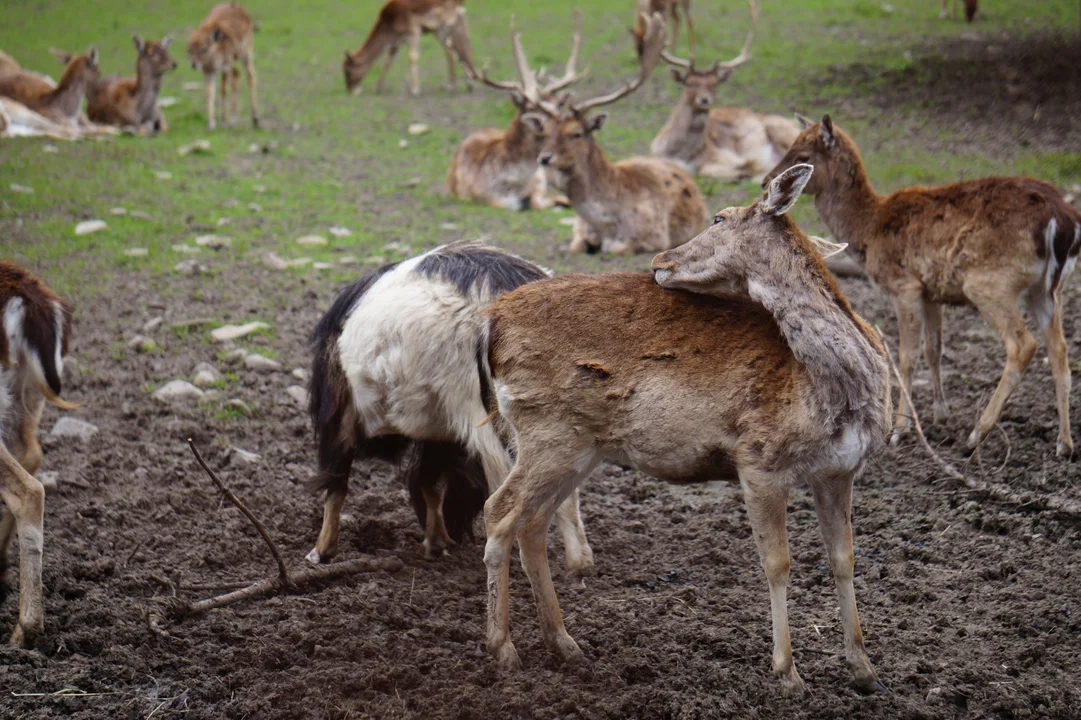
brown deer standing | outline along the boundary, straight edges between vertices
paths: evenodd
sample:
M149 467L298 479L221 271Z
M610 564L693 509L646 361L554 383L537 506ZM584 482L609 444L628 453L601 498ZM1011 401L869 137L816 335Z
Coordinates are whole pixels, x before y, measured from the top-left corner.
M492 81L485 71L478 72L470 59L460 58L466 74L483 84L508 93L518 111L507 130L487 129L474 133L464 140L454 154L447 178L448 187L452 195L463 199L486 203L494 207L512 210L545 209L556 203L547 194L547 177L537 161L542 141L522 120L523 113L536 110L545 105L552 108L556 106L555 95L586 74L577 72L576 65L581 39L581 12L575 14L577 23L573 38L573 46L562 77L554 78L541 87L536 73L530 69L512 18L511 23L512 48L519 75L519 82Z
M572 252L603 251L617 254L660 251L686 243L706 225L708 215L703 198L692 177L674 164L658 158L636 157L613 164L603 154L594 136L604 123L606 114L587 115L591 109L612 103L632 93L649 77L663 47L664 25L660 14L648 19L647 51L640 59L640 69L636 78L612 93L579 102L565 101L555 108L543 104L539 109L522 115L522 121L543 138L539 162L545 168L550 182L565 194L578 215L570 248Z
M762 177L777 164L799 133L799 128L792 120L776 115L761 114L746 108L712 108L719 85L727 81L738 67L750 60L749 50L757 28L758 6L751 0L751 28L739 55L726 62L716 61L708 69L697 69L692 60L678 58L666 52L660 57L673 66L672 76L685 90L666 123L651 144L651 154L674 161L692 173L729 182Z
M547 562L546 531L556 509L602 460L618 462L670 481L739 480L769 586L773 631L773 669L787 692L804 687L792 659L786 603L790 564L786 530L786 501L792 486L810 484L839 599L846 658L861 689L882 688L864 649L854 594L851 513L852 488L868 454L882 444L890 424L888 362L876 331L855 314L813 248L812 242L786 215L812 173L810 165L800 165L777 177L759 202L718 212L712 227L686 245L654 257L654 280L645 275L567 276L526 285L496 301L490 309L486 351L500 413L514 428L518 453L512 472L486 503L488 594L488 648L503 665L520 665L509 632L509 562L515 536L533 590L544 643L565 662L580 661L584 655L564 627Z
M235 125L239 111L239 71L236 67L237 61L243 64L247 79L252 123L257 129L259 122L256 95L256 76L253 58L253 39L256 26L248 12L234 2L230 2L214 7L200 26L189 35L188 54L193 69L201 69L204 74L207 104L208 128L213 131L217 125L214 103L216 75L221 75L222 116L224 124L228 127ZM228 98L231 83L233 113L229 113Z
M688 40L690 55L694 55L694 24L691 12L691 0L637 0L636 9L636 25L629 30L634 40L637 53L641 57L645 49L645 40L647 29L643 18L648 18L656 14L660 14L668 26L672 28L671 35L667 43L669 47L674 48L677 42L679 29L681 9L687 19L688 29Z
M85 55L68 56L58 52L55 54L65 60L66 68L59 82L55 86L39 74L20 69L13 69L9 66L8 71L0 75L0 96L9 97L51 121L74 128L78 126L83 101L89 87L98 79L98 50L92 46Z
M164 75L178 67L168 52L173 37L167 35L160 44L149 40L144 42L138 35L133 35L133 42L137 51L136 78L109 77L99 81L89 90L87 112L90 119L95 122L129 128L137 132L152 132L167 131L167 125L157 102Z
M381 92L386 75L401 45L408 41L411 70L411 94L415 96L420 93L419 66L421 34L434 33L446 51L450 90L456 86L455 55L472 61L463 0L389 0L381 9L375 24L361 47L354 52L346 51L343 66L347 93L359 93L362 81L378 58L386 52L387 57L376 85L376 93Z
M972 22L978 9L978 0L963 0L965 17L968 22ZM951 15L950 9L955 13L956 9L957 0L941 0L941 4L940 17L944 19ZM948 4L951 8L948 10Z
M60 399L62 359L67 352L71 328L71 307L28 272L10 262L0 261L0 427L0 497L8 510L0 509L0 600L6 593L7 551L13 531L17 534L20 548L20 599L18 623L10 640L15 645L31 645L44 631L42 575L44 488L33 476L41 464L42 454L37 439L37 430L44 402L64 408L75 407Z
M855 142L826 116L817 125L802 117L804 130L767 181L795 164L811 162L817 169L808 189L822 219L837 240L848 243L865 264L867 275L892 296L900 328L899 363L904 385L909 388L922 333L925 357L931 369L935 422L941 422L949 415L940 373L944 305L974 305L1004 341L1007 361L1001 380L967 441L973 448L993 429L1038 347L1017 306L1023 295L1044 336L1056 392L1059 427L1056 451L1059 456L1073 455L1069 413L1070 370L1062 323L1062 288L1081 250L1081 214L1065 202L1060 192L1048 183L1028 178L990 178L931 188L911 188L880 197L871 186ZM893 444L909 424L908 406L902 398L898 408Z

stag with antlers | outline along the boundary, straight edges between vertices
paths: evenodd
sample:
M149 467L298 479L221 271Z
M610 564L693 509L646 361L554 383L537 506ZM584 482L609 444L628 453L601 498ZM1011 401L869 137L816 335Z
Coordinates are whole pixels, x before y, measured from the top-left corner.
M728 182L737 182L751 178L759 180L780 160L799 133L799 128L794 122L777 115L762 114L746 108L712 108L718 87L729 79L736 69L750 60L750 47L757 29L758 7L754 0L750 0L751 26L740 53L730 61L717 61L705 69L696 68L693 59L678 58L666 51L661 54L662 59L672 66L672 75L685 89L666 123L651 144L651 154L676 162L690 172Z
M661 251L687 242L706 226L708 215L703 198L692 177L676 165L659 158L636 157L613 164L605 156L594 137L606 120L605 113L589 114L593 109L616 102L637 90L650 75L662 52L664 39L664 18L656 14L642 20L647 24L646 49L640 59L639 72L635 78L611 93L576 102L565 96L554 107L549 103L541 103L536 110L522 114L522 121L542 138L538 161L548 174L548 181L565 194L578 215L570 248L572 252L611 252L619 254Z
M518 82L491 80L486 69L478 71L469 57L458 57L466 74L475 81L508 94L517 111L507 130L491 128L475 132L463 141L454 154L447 178L448 189L455 197L489 204L494 207L512 210L545 209L557 204L567 204L566 198L549 198L546 175L537 163L542 139L522 122L522 115L527 112L556 107L556 94L580 79L587 71L578 72L576 67L581 41L581 13L576 11L576 24L571 51L562 76L545 82L543 71L535 72L530 68L512 15L511 22L512 49L519 76Z

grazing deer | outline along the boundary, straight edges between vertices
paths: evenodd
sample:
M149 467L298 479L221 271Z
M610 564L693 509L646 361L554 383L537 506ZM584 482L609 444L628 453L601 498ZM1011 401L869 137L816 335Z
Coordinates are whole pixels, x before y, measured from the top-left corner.
M648 18L659 13L672 30L668 43L668 47L675 48L678 36L680 20L680 10L686 16L688 27L688 39L690 54L694 56L694 24L691 12L691 0L638 0L636 11L636 25L629 30L633 38L638 56L641 57L645 49L645 41L647 30L644 18Z
M727 182L736 182L751 178L760 179L777 164L799 133L799 128L794 122L776 115L762 114L746 108L712 108L719 85L727 81L735 70L750 59L749 49L756 31L759 7L751 0L751 28L739 55L727 62L717 61L707 69L697 69L692 60L682 59L665 52L660 56L672 67L672 77L686 88L667 121L651 144L651 154L674 161L689 172Z
M382 92L385 77L402 43L408 42L411 68L411 94L415 96L420 94L419 65L421 34L434 33L446 51L450 90L456 86L455 56L471 60L471 51L465 17L464 0L389 0L381 9L375 24L361 47L354 52L346 51L343 67L347 93L359 94L361 82L378 58L386 52L387 57L376 84L376 92Z
M137 51L136 78L111 77L100 80L89 90L87 111L90 121L132 129L136 132L162 132L167 130L167 125L157 102L164 75L178 67L168 52L173 37L167 35L160 44L150 40L144 42L137 34L131 37Z
M562 76L540 85L536 73L530 69L512 18L511 23L512 48L519 75L519 82L494 81L488 77L486 71L477 71L470 58L460 58L466 74L477 82L507 93L518 111L507 130L487 129L474 133L464 140L454 154L447 178L448 187L452 195L463 199L486 203L494 207L511 210L546 209L556 203L547 194L547 177L536 161L541 148L541 139L522 120L523 113L537 110L545 104L554 108L556 104L556 94L580 79L586 72L577 73L576 66L581 40L581 12L577 16L572 48Z
M230 2L214 7L200 26L190 34L188 42L188 53L192 68L202 70L204 74L207 104L208 128L213 131L217 125L214 103L216 75L221 74L222 117L227 128L235 125L239 112L239 71L236 66L237 61L243 64L247 79L251 115L253 127L259 128L259 122L256 95L256 76L253 58L253 36L257 27L248 12L234 2ZM228 108L228 99L230 81L232 96L232 114Z
M307 556L312 563L328 562L337 551L341 510L345 499L351 467L355 459L405 460L402 478L425 534L424 555L431 560L442 556L448 546L468 535L489 493L501 484L511 464L502 421L487 422L491 381L478 367L477 354L484 322L481 314L491 301L516 287L548 277L545 269L477 241L444 245L417 257L370 272L342 292L311 335L314 356L310 386L310 411L318 447L318 472L309 485L325 491L323 526L315 548ZM568 575L588 574L592 567L592 556L578 512L577 495L562 506L558 523L564 539Z
M750 206L718 212L712 227L685 245L653 258L654 279L642 274L572 275L523 286L492 304L482 358L490 364L500 415L512 424L518 456L510 475L485 505L488 612L487 647L504 666L520 665L509 631L509 562L515 537L534 594L544 643L565 662L581 661L583 653L565 630L548 567L545 535L554 510L604 460L622 463L669 481L688 482L724 479L740 481L769 587L773 630L773 669L787 692L804 687L792 659L786 603L790 564L786 530L786 503L791 487L810 484L840 603L846 658L861 689L881 689L863 645L853 587L851 490L868 454L882 444L891 422L887 357L876 331L855 314L803 232L786 215L813 171L803 164L775 178L762 198Z
M871 186L855 142L826 116L817 124L801 117L805 129L767 181L795 164L810 162L818 169L808 188L822 219L837 240L848 244L865 263L867 275L890 294L898 317L900 374L909 389L922 331L925 357L931 369L935 422L942 422L949 416L940 373L944 305L974 305L1003 340L1008 358L1001 380L967 441L974 448L994 427L1038 347L1017 306L1023 295L1045 338L1056 392L1059 426L1057 455L1073 455L1069 413L1070 369L1062 325L1062 289L1081 250L1081 214L1065 202L1060 192L1048 183L1028 178L990 178L931 188L911 188L880 197ZM903 398L899 405L892 442L896 444L909 423L909 409Z
M17 534L20 548L20 598L18 623L11 637L12 644L30 646L44 631L42 575L44 488L33 476L41 464L42 454L37 439L37 432L44 401L68 410L74 406L60 399L62 360L69 347L72 308L26 270L6 261L0 261L0 434L0 497L8 510L0 509L0 600L6 593L7 551L13 531Z
M92 46L85 55L68 56L58 52L54 53L67 65L59 83L53 85L41 75L7 65L8 70L0 75L0 95L14 100L53 122L74 128L78 126L83 100L89 88L98 79L98 50Z
M941 0L940 17L944 19L948 17L952 14L956 15L956 10L957 0ZM968 22L972 22L978 9L978 0L963 0L965 17ZM950 9L946 8L949 4Z
M602 251L620 254L660 251L682 244L696 235L706 224L708 215L703 198L692 177L674 164L658 158L636 157L613 164L603 154L594 135L604 125L606 114L587 115L591 109L612 103L634 92L649 76L663 48L664 28L662 17L655 15L648 20L647 52L641 57L638 76L613 93L570 104L566 97L556 108L543 103L537 110L522 114L522 121L543 139L538 162L545 168L550 182L565 194L578 215L570 248L571 252Z

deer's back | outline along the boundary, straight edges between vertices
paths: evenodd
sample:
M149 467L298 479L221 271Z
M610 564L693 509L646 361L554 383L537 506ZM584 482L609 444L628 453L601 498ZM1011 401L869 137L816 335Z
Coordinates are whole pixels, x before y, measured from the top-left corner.
M19 70L0 75L0 95L11 98L36 111L41 109L55 88L40 76L34 73Z
M704 227L708 215L704 200L692 176L677 164L664 158L638 156L614 164L618 185L628 197L628 202L650 202L658 204L658 209L667 211L673 232L673 246L694 237Z

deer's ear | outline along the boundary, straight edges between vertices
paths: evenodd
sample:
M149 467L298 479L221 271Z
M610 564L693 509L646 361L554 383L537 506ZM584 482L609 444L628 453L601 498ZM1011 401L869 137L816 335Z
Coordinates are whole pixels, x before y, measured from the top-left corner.
M815 169L809 164L799 164L790 168L779 175L770 183L759 205L759 210L762 214L777 216L783 215L796 203Z
M137 34L133 34L132 37L133 43L138 53L141 54L144 52L145 46L144 42Z
M530 112L522 115L521 120L530 130L536 134L542 134L544 131L545 121L545 117L538 113Z
M824 143L827 147L832 149L835 143L835 134L833 125L830 116L827 114L823 116L820 126L820 134Z
M168 49L172 42L174 38L172 32L163 38L160 44L163 49Z
M587 121L586 126L587 132L592 133L600 130L605 124L607 117L607 113L598 113Z
M795 113L795 118L800 127L801 131L806 129L814 125L814 121L807 117L799 113Z
M66 66L71 61L72 55L65 51L50 46L49 53L51 54L59 61Z
M822 259L827 259L844 251L848 245L847 243L837 243L815 236L807 236L816 251Z

